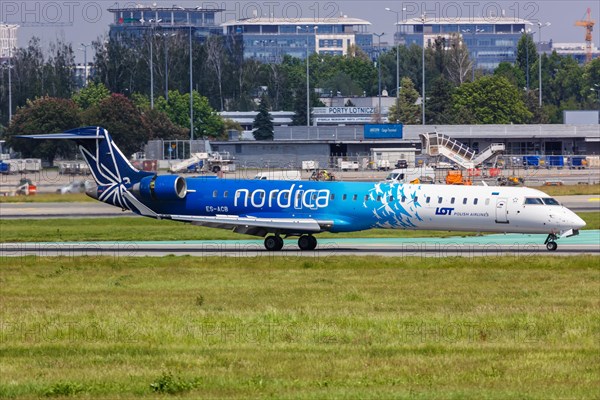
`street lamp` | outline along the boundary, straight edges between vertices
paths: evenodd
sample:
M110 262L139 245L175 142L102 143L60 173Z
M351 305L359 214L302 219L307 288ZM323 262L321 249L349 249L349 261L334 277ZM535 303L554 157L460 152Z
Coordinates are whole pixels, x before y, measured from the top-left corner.
M542 42L541 37L542 28L546 27L551 25L550 21L545 23L538 22L539 34L539 41L538 48L539 58L538 62L539 68L539 106L541 109L542 105L542 70L541 66L542 62L542 57L541 46Z
M526 47L526 85L527 91L529 91L530 85L530 81L529 60L529 40L527 39L525 43ZM528 35L532 32L531 29L521 29L521 32L526 35Z
M189 31L189 77L190 81L189 82L189 88L190 94L189 92L190 110L190 158L192 151L192 143L194 136L193 110L193 92L192 94L193 86L193 74L192 65L193 67L192 58L192 26L190 20Z
M399 89L400 85L399 72L399 41L396 42L399 28L399 12L392 9L386 6L385 10L396 14L396 32L394 36L394 40L396 45L396 112L399 116ZM403 12L407 9L403 8Z
M599 112L600 114L600 84L594 84L594 87L590 88L590 91L596 92L597 94L597 98L599 105L598 103Z
M85 77L84 86L87 86L88 82L88 73L87 54L87 48L91 46L91 44L80 43L82 47L83 45L83 49L79 49L84 51L84 75Z
M175 34L170 34L167 32L164 32L157 34L157 36L161 36L163 38L165 65L165 98L168 103L169 98L168 93L168 70L169 72L168 65L168 47L167 38L175 36Z
M153 45L154 29L156 25L163 21L160 19L150 19L149 22L151 26L150 43L150 97L151 109L155 108L154 107L154 86L153 65ZM142 18L140 22L144 23L145 22Z
M424 30L426 19L426 13L421 14L422 30L423 43L422 52L422 124L425 125L425 28Z
M310 27L306 26L307 35L305 40L306 46L306 123L307 129L310 125L310 102L309 67L309 45L308 38L309 28ZM315 33L315 50L316 48L316 32L319 26L314 26L313 29ZM296 28L297 32L303 28L298 25Z
M380 40L384 33L379 34L375 33L373 35L378 37L378 51L377 56L378 78L378 103L379 101L378 108L378 113L381 119L382 112L381 107L381 65L380 61L381 49L381 42Z

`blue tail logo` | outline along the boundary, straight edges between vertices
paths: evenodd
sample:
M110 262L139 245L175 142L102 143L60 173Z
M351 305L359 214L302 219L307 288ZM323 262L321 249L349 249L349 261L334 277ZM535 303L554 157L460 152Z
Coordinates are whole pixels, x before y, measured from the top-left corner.
M107 130L101 127L79 128L56 134L22 135L17 137L39 139L67 139L74 140L90 168L92 174L97 185L97 196L98 200L137 212L143 205L129 193L130 188L144 177L154 175L153 173L137 170L127 159L113 141Z

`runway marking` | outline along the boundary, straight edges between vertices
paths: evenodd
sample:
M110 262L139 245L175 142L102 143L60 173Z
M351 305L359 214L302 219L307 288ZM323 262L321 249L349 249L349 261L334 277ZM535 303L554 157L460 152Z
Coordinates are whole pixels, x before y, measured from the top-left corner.
M589 198L588 201L589 202L599 201L600 203L600 198Z

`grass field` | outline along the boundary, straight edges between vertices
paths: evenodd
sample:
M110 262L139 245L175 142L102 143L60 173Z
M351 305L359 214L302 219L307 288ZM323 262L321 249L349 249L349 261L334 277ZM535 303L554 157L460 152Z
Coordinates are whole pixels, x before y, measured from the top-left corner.
M553 399L598 398L600 383L600 297L600 267L597 257L579 257L400 259L369 257L305 259L299 258L203 258L181 257L149 258L7 258L1 259L0 326L0 398L32 398L62 396L81 398L165 398L166 394L189 398L276 398L303 399L342 398L358 399L401 398Z
M138 241L197 240L257 239L253 236L237 234L227 230L202 227L165 220L158 221L152 219L133 216L134 217L67 219L15 220L0 220L0 242L34 242L81 241ZM373 229L367 231L339 234L325 233L316 235L320 238L383 238L406 237L437 237L470 236L476 233L439 231L409 231L382 229ZM578 214L588 223L585 229L600 229L600 212L583 212Z

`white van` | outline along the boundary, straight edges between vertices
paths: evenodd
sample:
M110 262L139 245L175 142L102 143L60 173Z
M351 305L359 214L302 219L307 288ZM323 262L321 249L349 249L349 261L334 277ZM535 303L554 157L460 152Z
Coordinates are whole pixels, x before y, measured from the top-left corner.
M390 172L386 178L386 181L395 181L401 183L435 183L435 179L436 177L434 169L429 167L421 167L419 168L413 168L395 169Z
M302 180L301 171L297 170L282 170L274 171L268 170L270 171L261 172L256 175L253 179L264 180Z

